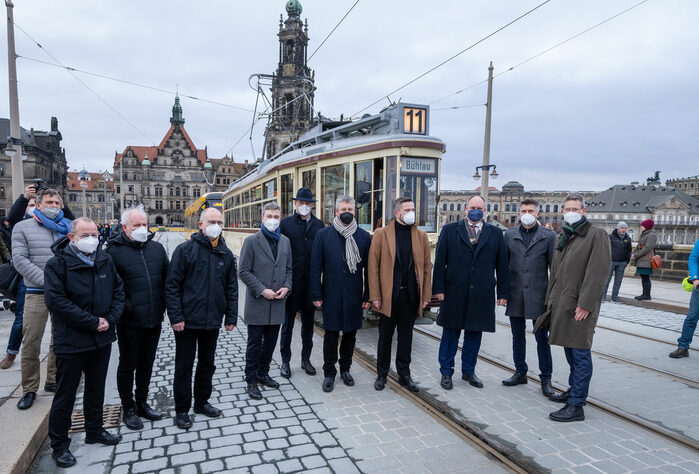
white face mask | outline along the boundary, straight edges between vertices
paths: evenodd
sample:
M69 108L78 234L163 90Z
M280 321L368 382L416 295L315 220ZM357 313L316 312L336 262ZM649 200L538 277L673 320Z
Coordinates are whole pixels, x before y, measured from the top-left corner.
M536 219L534 215L530 214L525 214L520 217L520 219L521 223L527 227L531 226L535 223Z
M415 220L415 212L411 211L404 215L402 220L406 225L410 225L414 224Z
M146 226L141 226L131 232L131 236L135 241L140 242L146 242L148 237L149 232Z
M36 207L28 207L26 210L26 214L29 216L33 216L35 208Z
M311 208L307 205L303 204L305 205L300 205L297 210L298 213L303 217L307 216L311 211Z
M271 232L275 232L279 226L280 222L279 219L267 219L264 221L264 225L267 230Z
M222 231L222 227L220 225L216 224L212 224L207 226L206 225L205 231L206 235L211 239L215 239L220 235Z
M97 237L90 236L81 239L73 244L82 252L86 254L92 254L97 248L99 244L99 241Z
M580 213L574 212L569 212L564 214L564 219L567 224L572 225L578 222L582 219L582 215Z
M60 211L60 209L56 207L45 207L41 209L41 212L48 218L52 220L56 218L58 215Z

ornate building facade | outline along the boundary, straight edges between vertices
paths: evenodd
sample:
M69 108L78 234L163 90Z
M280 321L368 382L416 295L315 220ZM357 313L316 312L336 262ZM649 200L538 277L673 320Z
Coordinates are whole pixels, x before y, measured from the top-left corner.
M99 223L108 221L115 217L115 207L114 184L113 177L108 173L97 173L84 170L79 171L68 172L66 185L67 191L67 202L70 208L76 217L85 216Z
M674 188L696 198L699 198L699 174L694 176L666 180L666 186L674 187Z
M229 185L255 167L249 165L248 160L245 160L244 163L235 163L234 160L226 155L222 158L209 158L215 172L212 189L213 192L224 192L228 189Z

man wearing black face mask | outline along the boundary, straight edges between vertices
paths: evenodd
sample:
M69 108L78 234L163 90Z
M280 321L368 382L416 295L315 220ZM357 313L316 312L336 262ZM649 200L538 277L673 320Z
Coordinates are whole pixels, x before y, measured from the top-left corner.
M437 323L444 328L439 350L440 371L442 375L441 386L447 390L453 389L452 378L454 370L454 359L457 351L460 334L464 329L464 341L462 351L462 378L475 387L482 388L483 384L475 374L475 367L483 331L495 332L495 305L497 288L497 305L505 305L509 297L509 272L506 246L502 233L498 228L483 221L485 202L479 195L469 198L467 219L448 224L441 231L436 250L432 289L433 293L441 302ZM493 278L495 272L497 280Z

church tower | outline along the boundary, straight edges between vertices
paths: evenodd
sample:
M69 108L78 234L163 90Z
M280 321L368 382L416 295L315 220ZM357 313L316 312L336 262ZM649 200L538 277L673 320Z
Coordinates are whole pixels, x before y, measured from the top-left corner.
M279 33L279 60L277 69L273 76L271 91L272 95L273 112L265 132L265 158L271 157L296 140L313 126L314 104L314 73L307 65L308 28L307 19L305 25L301 20L302 7L298 0L290 0L285 4L288 17L284 22L280 14Z

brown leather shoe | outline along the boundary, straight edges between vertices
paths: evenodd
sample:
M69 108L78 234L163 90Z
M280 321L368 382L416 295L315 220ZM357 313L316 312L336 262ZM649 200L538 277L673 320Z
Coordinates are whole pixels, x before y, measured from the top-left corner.
M16 354L11 354L7 353L0 363L0 369L6 369L10 368L13 364L16 358Z

